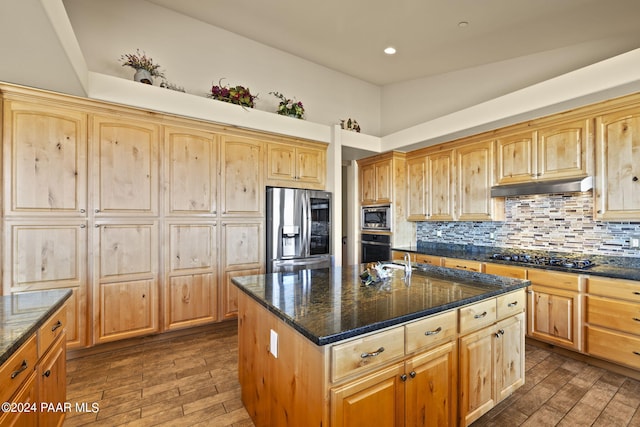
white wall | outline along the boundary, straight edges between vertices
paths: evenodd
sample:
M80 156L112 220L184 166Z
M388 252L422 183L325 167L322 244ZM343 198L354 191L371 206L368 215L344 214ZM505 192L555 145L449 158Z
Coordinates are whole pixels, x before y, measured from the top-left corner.
M380 135L380 88L267 46L141 0L65 0L64 4L89 70L95 72L131 79L134 72L130 67L122 67L119 59L122 54L133 52L138 48L144 51L163 67L168 81L185 88L188 93L204 96L223 77L223 84L235 85L239 84L250 88L253 94L258 94L257 109L275 112L278 100L268 92L277 91L304 103L308 121L332 126L347 117L356 118L366 134Z

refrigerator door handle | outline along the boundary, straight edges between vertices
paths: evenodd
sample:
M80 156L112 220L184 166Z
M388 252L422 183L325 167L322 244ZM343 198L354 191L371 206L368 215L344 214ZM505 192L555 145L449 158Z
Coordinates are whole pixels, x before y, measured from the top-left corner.
M302 197L302 222L301 245L301 251L303 257L310 257L310 220L311 222L310 213L310 204L309 193L306 191L304 191Z

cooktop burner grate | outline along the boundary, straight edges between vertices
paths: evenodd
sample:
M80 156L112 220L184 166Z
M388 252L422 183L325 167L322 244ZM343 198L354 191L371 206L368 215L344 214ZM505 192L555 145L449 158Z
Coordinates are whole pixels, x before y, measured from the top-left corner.
M577 259L565 257L556 257L533 255L525 253L517 254L506 254L496 253L491 256L491 259L514 262L515 263L520 263L540 265L551 266L572 269L585 269L596 265L588 259Z

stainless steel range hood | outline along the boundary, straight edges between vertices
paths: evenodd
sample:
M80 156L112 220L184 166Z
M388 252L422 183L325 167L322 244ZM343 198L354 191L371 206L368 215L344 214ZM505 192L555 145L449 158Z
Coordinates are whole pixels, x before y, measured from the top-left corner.
M505 185L495 186L491 188L491 197L501 197L525 195L540 194L561 193L584 192L593 189L593 177L589 176L582 178L576 178L547 181L540 181Z

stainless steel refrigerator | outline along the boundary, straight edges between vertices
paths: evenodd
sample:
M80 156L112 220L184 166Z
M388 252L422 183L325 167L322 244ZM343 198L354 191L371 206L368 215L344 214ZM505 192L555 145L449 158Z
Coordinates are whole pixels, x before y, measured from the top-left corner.
M267 187L266 194L266 272L295 272L306 269L325 268L331 266L331 192L275 187Z

